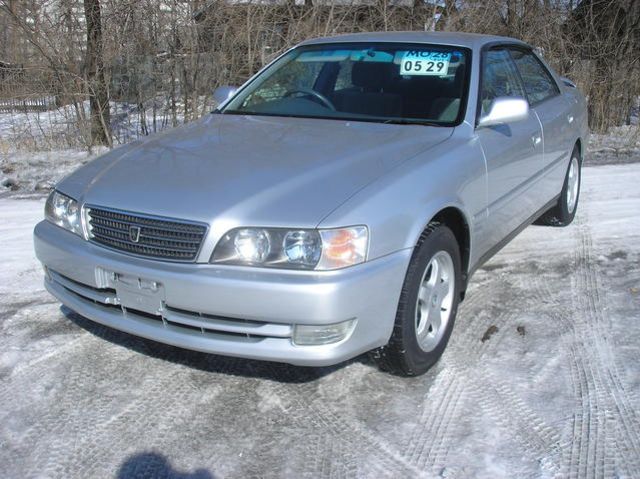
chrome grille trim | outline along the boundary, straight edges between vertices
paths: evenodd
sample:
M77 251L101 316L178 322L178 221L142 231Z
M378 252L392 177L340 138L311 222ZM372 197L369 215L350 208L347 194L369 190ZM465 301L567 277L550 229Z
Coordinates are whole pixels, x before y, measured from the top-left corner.
M90 205L85 205L86 215L90 241L115 250L138 256L176 262L192 262L196 260L207 231L207 226L200 223L130 212ZM130 239L130 227L136 227L140 228L139 239L136 243Z

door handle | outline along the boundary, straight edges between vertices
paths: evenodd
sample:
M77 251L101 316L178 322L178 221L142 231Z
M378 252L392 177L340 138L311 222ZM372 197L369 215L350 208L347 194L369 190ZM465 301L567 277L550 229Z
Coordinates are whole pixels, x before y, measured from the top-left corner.
M572 115L568 115L567 118L568 122L571 124L574 120L574 116Z
M542 139L541 135L534 134L531 138L532 142L534 148L538 146L541 143Z

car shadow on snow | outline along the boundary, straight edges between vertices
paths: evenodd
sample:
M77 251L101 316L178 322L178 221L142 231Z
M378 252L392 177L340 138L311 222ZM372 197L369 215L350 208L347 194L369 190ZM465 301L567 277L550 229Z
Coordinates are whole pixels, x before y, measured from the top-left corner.
M159 453L151 452L145 452L130 456L120 467L116 476L119 479L151 478L158 479L215 479L215 476L206 469L198 469L191 473L178 471L173 468L167 458Z
M81 328L102 339L127 348L141 354L208 372L237 376L266 379L286 383L303 383L315 381L353 363L359 363L375 367L366 354L334 366L324 367L310 367L296 366L280 363L223 356L184 349L136 336L96 323L84 317L62 305L60 309L64 316Z

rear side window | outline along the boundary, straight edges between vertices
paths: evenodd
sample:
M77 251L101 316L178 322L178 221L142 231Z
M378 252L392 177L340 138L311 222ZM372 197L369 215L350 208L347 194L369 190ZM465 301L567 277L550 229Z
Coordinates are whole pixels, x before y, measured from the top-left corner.
M551 75L544 66L532 52L528 51L514 49L509 51L517 67L523 81L524 87L530 104L534 105L559 94L559 90Z
M494 49L486 52L483 59L481 98L481 106L482 114L486 114L492 101L497 98L502 97L516 97L525 98L525 94L522 87L518 74L511 60L507 51L503 49Z

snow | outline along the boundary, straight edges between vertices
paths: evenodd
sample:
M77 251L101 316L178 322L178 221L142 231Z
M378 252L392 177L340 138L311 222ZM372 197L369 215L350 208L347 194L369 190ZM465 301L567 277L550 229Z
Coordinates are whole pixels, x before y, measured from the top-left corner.
M79 128L78 115L82 117L81 123L87 123L90 115L89 102L85 101L78 104L78 112L75 106L70 104L41 111L0 111L0 155L20 150L37 151L48 151L73 147L79 149L84 146L82 133ZM162 96L144 102L142 106L124 102L110 101L111 124L114 145L127 143L147 134L173 127L173 119L168 99ZM197 99L196 108L200 115L210 111L212 99L202 96ZM179 125L185 122L184 103L179 100L176 104L176 121ZM146 133L142 123L143 118L147 129ZM155 128L154 125L154 109L155 111Z
M69 105L44 111L14 112L6 112L0 113L0 151L7 152L22 148L34 150L52 149L68 143L79 145L81 140L76 123L76 112L73 106ZM88 102L86 102L84 114L88 113Z
M32 227L42 217L43 197L16 193L0 199L0 399L0 475L4 477L134 477L328 477L640 477L640 369L640 163L583 168L583 189L576 221L568 228L529 227L473 277L449 345L441 361L423 377L404 379L380 372L364 357L330 368L312 369L204 355L159 344L103 328L64 309L42 289L42 271L32 252Z

